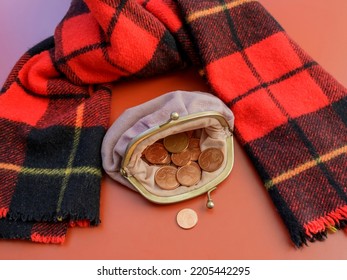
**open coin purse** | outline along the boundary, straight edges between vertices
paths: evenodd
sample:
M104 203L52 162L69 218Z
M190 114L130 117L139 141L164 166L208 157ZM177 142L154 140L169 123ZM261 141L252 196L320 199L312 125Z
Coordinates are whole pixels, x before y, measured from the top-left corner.
M189 199L205 193L208 195L207 207L211 209L214 205L210 194L229 174L233 166L234 159L233 144L233 134L234 116L228 107L218 98L208 93L198 92L175 91L163 95L150 101L126 110L113 124L107 132L104 138L101 151L103 168L110 177L122 184L137 191L150 201L161 204L173 203ZM187 157L179 158L185 152L189 154L191 150L196 155ZM191 145L195 141L198 145ZM180 160L175 160L176 155Z

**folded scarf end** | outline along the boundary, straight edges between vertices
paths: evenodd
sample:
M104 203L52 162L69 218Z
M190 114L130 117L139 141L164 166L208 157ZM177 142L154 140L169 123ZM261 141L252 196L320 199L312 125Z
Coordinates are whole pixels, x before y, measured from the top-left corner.
M328 231L334 233L341 229L347 232L346 223L347 225L347 205L339 207L333 211L332 211L325 215L307 223L303 226L305 231L305 239L313 242L317 240L321 241L326 239ZM303 244L295 244L299 247Z
M89 227L93 225L97 225L101 222L99 221L98 221L93 224L92 225L90 220L80 220L78 221L70 221L69 223L69 227L73 228L74 227Z
M60 244L64 243L65 239L65 235L63 236L50 236L42 235L38 233L33 233L31 236L31 241L40 243L51 244Z

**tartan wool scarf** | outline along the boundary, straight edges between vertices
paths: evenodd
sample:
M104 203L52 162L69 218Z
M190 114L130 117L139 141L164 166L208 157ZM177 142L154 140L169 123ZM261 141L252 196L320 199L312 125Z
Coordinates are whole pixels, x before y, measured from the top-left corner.
M227 104L235 114L235 134L257 169L271 198L288 229L293 243L298 247L311 241L324 239L328 230L344 228L347 223L347 113L346 89L341 85L298 46L266 10L255 0L213 0L209 1L175 0L73 0L70 9L56 29L55 34L26 52L15 65L0 93L0 237L7 239L26 239L38 242L63 243L68 227L95 225L99 224L99 196L102 173L101 169L100 146L108 125L110 110L111 82L128 77L143 78L193 64L200 69L212 91Z

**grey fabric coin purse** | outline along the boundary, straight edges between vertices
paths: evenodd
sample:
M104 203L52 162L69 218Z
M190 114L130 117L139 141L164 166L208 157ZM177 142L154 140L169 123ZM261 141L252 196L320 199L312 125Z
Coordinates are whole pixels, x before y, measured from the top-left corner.
M234 116L230 109L218 98L208 93L198 92L174 91L127 110L114 122L107 132L104 138L101 151L103 168L112 179L138 192L150 201L162 204L173 203L192 198L204 193L208 194L207 208L212 208L214 204L211 198L210 194L230 173L234 163L233 134Z

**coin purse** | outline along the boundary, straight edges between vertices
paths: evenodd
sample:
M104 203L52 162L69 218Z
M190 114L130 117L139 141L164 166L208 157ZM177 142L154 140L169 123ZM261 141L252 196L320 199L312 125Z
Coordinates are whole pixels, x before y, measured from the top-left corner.
M111 126L104 137L101 150L103 168L112 179L138 192L150 201L161 204L173 203L189 199L206 193L208 197L207 207L211 209L214 205L210 193L228 176L232 169L234 161L233 140L233 133L234 117L232 112L220 99L209 93L199 92L175 91L163 95L135 107L127 109ZM192 186L179 185L176 189L162 189L156 184L155 175L161 164L150 164L144 159L143 154L146 148L157 142L161 142L168 136L192 131L199 135L201 151L211 148L216 148L222 152L223 158L218 169L211 172L202 170L200 180Z

